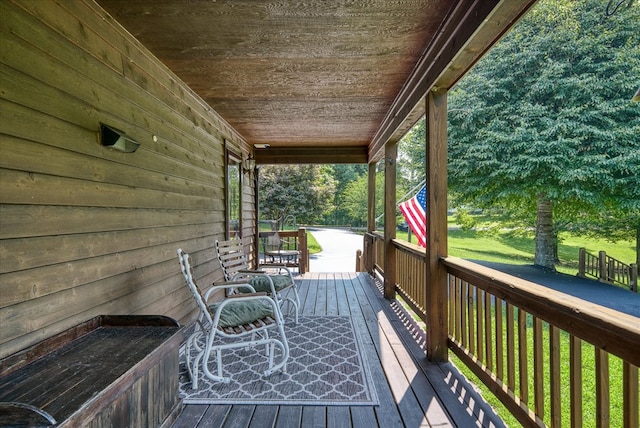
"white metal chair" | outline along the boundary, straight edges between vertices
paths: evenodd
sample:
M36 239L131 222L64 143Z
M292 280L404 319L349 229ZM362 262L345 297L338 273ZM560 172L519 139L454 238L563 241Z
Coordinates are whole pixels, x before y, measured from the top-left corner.
M296 284L290 269L283 264L261 264L259 270L250 269L248 258L243 249L242 241L238 239L224 241L216 240L215 242L217 257L222 269L226 281L247 281L257 292L267 292L278 304L282 313L293 313L295 317L295 323L297 323L300 303ZM288 311L283 311L286 304Z
M285 369L289 354L289 349L284 330L284 322L278 304L265 293L255 293L251 286L245 282L226 283L210 287L203 296L193 277L190 256L181 249L177 250L181 270L187 284L200 309L200 314L193 332L186 341L185 351L187 368L192 382L192 389L198 389L198 380L200 365L205 376L212 380L228 383L230 378L223 375L222 351L235 348L250 348L265 345L269 367L264 373L265 377L278 370ZM216 290L230 290L241 286L254 292L234 294L210 306L207 301ZM214 352L217 368L215 375L209 368L209 359ZM275 364L276 346L280 349L279 362ZM199 342L204 335L204 348ZM270 331L276 331L277 335L270 336Z

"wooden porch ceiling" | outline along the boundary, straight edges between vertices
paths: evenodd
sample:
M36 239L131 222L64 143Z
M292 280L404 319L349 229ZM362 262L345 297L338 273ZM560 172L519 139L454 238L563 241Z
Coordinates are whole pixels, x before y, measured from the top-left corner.
M450 88L473 64L528 8L535 0L413 0L399 1L379 0L357 1L347 0L299 2L277 0L135 0L97 0L99 4L188 85L251 144L269 144L269 149L256 151L257 163L304 163L365 162L380 159L385 142L400 138L425 111L420 101L433 86Z

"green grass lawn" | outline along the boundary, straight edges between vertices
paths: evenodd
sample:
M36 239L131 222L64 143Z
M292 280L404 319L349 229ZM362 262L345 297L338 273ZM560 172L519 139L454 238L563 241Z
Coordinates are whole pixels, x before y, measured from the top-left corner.
M534 264L535 245L533 236L519 236L506 231L492 233L473 230L465 231L458 229L450 229L448 235L448 251L449 255L466 259L487 261L511 264ZM635 249L634 242L630 240L612 243L603 239L599 240L575 236L565 233L560 235L561 241L558 249L560 264L555 267L560 272L575 275L578 269L579 248L583 247L592 254L597 255L599 251L604 250L608 255L628 264L635 262ZM407 233L398 231L397 238L407 240ZM415 236L412 241L416 243Z

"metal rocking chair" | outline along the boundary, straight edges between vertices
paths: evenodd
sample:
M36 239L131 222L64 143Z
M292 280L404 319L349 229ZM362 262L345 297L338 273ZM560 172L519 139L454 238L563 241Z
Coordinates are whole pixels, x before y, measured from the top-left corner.
M265 293L256 293L247 282L226 283L212 286L203 295L194 280L189 255L178 248L177 252L181 270L187 284L200 309L200 315L195 326L195 330L186 341L185 351L187 368L192 382L192 389L198 389L198 377L201 364L205 376L214 381L229 383L230 377L223 376L222 351L235 348L250 348L265 345L268 359L268 368L263 374L267 376L281 369L285 369L289 354L289 349L284 330L284 322L279 307L274 300ZM208 300L215 291L235 289L240 287L254 292L248 293L236 293L212 305L208 305ZM216 374L211 372L208 365L212 353L214 353L217 366ZM276 345L280 351L280 361L275 365ZM276 330L278 335L270 336L269 332ZM200 342L204 335L204 347Z
M215 240L217 257L222 269L226 281L247 281L257 292L266 292L276 301L282 313L293 313L295 317L295 323L297 323L300 303L296 284L290 269L283 264L260 264L260 270L250 270L247 256L244 252L241 239L234 239L225 241ZM287 312L282 309L288 304Z

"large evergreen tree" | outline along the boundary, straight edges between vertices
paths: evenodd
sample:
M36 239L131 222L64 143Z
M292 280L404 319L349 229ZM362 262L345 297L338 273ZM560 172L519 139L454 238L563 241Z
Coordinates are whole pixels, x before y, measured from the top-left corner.
M640 104L630 101L640 82L640 6L634 1L627 1L611 15L606 13L606 4L599 0L542 0L477 65L449 95L449 186L461 201L480 207L498 207L508 212L511 218L536 229L536 264L553 269L556 261L557 235L560 224L564 228L589 228L594 232L608 224L609 228L628 231L631 239L640 229Z

